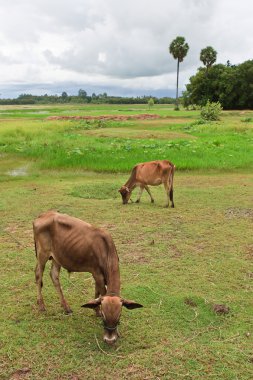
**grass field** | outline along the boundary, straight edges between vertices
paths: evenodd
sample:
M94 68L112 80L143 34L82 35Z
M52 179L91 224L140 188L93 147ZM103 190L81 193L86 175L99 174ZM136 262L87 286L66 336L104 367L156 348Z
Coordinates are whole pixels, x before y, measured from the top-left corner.
M202 379L249 380L253 378L253 336L252 325L253 303L253 236L252 231L253 209L253 156L252 111L223 113L221 121L211 124L200 124L197 111L175 111L165 107L155 107L150 111L141 106L112 108L102 105L96 108L38 107L5 107L0 109L0 213L1 217L0 232L1 303L0 316L0 367L1 379L66 379L70 380L89 379ZM92 312L79 307L94 296L94 283L89 273L69 275L62 270L61 279L64 292L74 312L71 316L66 316L61 308L47 268L44 278L44 296L48 312L41 314L37 311L34 277L35 257L33 245L32 220L47 209L56 209L107 229L111 234L117 247L120 260L122 296L144 304L144 308L131 311L123 310L119 329L121 337L113 348L102 343L102 325ZM170 158L177 166L175 177L175 209L164 209L165 195L162 187L151 188L156 203L150 204L148 195L144 193L142 203L123 206L117 190L127 179L129 170L135 163L154 158ZM105 122L78 120L48 120L47 116L78 115L132 114L153 113L161 116L153 120L110 120ZM230 308L228 314L216 314L214 304L223 304Z
M253 112L224 112L221 121L214 123L202 123L198 116L198 111L185 111L175 112L172 108L160 107L153 108L151 113L145 106L138 105L130 109L122 106L117 108L102 106L95 110L90 106L81 110L73 108L69 110L70 116L80 111L80 116L96 116L108 114L113 116L122 115L126 116L126 120L81 120L69 119L51 120L47 118L55 115L65 118L69 109L63 107L59 108L25 108L21 119L22 109L6 109L0 112L0 116L8 114L8 119L2 119L0 133L0 153L9 154L17 160L27 160L29 164L40 169L64 169L68 168L98 171L121 172L128 172L132 166L139 162L147 161L159 158L164 159L170 158L176 165L178 170L202 170L211 169L224 170L245 169L253 168ZM144 120L127 119L130 115L139 115L144 113L150 115L155 114L159 117L152 120L148 119Z

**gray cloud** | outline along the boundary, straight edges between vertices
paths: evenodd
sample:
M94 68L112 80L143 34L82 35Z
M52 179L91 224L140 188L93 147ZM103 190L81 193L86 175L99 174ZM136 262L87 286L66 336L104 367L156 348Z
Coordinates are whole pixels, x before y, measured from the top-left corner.
M91 86L112 87L121 90L134 88L136 92L141 91L173 89L175 85L176 62L169 53L168 48L171 41L178 35L184 36L191 47L180 69L180 83L181 89L200 65L199 56L201 48L211 45L218 51L218 61L225 63L228 59L235 64L253 57L253 37L251 31L251 18L253 7L251 0L211 0L179 0L175 2L164 0L149 1L145 0L130 0L123 2L116 0L51 0L14 0L10 2L0 0L0 41L1 51L0 68L2 75L0 86L5 88L16 83L23 83L33 88L33 83L52 86L56 83L83 83Z

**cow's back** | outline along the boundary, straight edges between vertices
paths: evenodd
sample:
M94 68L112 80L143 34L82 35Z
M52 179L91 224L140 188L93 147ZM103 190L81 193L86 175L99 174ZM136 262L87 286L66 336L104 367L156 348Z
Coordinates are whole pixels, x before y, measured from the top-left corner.
M168 176L170 171L170 168L172 164L167 160L156 160L158 161L154 161L138 164L136 167L136 182L138 183L142 183L148 185L158 185L165 181Z
M80 272L87 271L92 272L95 267L103 267L108 253L107 247L112 244L112 238L107 232L93 226L81 220L61 213L50 211L39 216L34 223L34 232L35 242L43 251L47 251L55 261L69 271Z

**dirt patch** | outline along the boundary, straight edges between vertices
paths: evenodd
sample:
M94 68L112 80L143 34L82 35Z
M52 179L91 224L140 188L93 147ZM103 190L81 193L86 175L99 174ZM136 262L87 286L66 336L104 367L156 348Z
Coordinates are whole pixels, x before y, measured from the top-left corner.
M170 249L171 248L173 253L171 257L175 259L177 259L181 257L182 256L182 252L174 245L170 245Z
M213 311L217 314L228 314L230 310L231 309L227 306L222 304L214 304L213 307Z
M156 119L160 118L160 116L156 114L137 114L135 115L111 115L91 116L52 116L45 118L48 120L110 120L123 121L132 119L143 120L149 120Z
M233 218L253 218L253 209L248 209L234 208L230 208L225 211L225 216L230 219Z
M28 375L30 374L31 370L30 368L22 368L17 370L10 376L9 380L16 380L23 379Z
M197 307L197 305L195 301L193 299L189 298L185 298L184 301L185 304L192 307Z
M248 245L246 249L246 258L252 260L253 258L253 245Z
M28 167L26 166L24 167L20 167L9 171L6 173L10 176L16 177L19 176L27 176L28 174Z

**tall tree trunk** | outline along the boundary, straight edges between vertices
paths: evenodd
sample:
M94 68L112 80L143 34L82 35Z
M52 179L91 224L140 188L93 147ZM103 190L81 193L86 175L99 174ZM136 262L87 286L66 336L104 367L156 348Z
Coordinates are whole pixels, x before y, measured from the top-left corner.
M177 66L177 79L176 94L176 105L175 109L178 110L179 110L178 101L178 90L179 74L179 59L178 57Z

